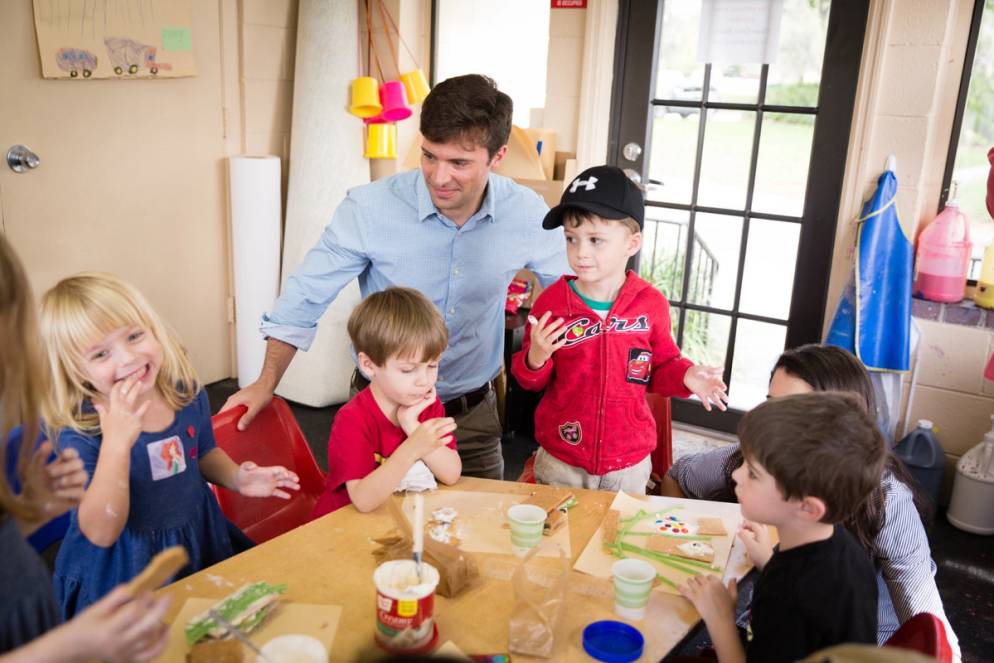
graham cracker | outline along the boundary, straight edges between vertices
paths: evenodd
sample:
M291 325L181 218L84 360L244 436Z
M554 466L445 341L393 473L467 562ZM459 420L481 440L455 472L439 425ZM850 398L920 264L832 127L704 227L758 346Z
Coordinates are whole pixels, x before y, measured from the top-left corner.
M727 536L727 531L721 518L711 517L702 517L697 519L697 534L704 536Z

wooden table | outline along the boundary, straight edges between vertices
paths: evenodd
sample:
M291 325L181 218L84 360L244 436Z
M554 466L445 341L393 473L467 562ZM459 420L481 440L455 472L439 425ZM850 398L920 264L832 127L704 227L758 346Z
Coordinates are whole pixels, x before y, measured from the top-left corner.
M259 580L290 585L285 600L307 603L341 605L344 610L331 648L333 660L356 661L378 659L382 654L373 642L375 620L373 539L392 530L392 521L385 508L363 515L350 506L319 519L160 590L175 596L168 619L172 620L189 597L221 598L245 583ZM507 653L508 625L513 605L513 590L509 581L518 560L506 555L476 555L483 580L454 599L436 597L435 612L440 644L451 641L466 654ZM611 582L570 570L569 598L553 660L560 661L590 661L581 645L583 627L594 621L619 618L614 614ZM659 661L699 622L699 616L684 598L654 590L643 622L632 622L647 639L642 661ZM601 522L615 494L609 492L576 490L577 505L568 513L573 564ZM453 489L523 495L546 487L530 484L463 478ZM548 584L555 575L557 560L539 557L529 564L530 578ZM737 540L727 570L740 579L750 568L742 546ZM714 513L736 518L740 510L737 504L712 503ZM669 498L649 497L656 504L673 504ZM514 661L533 660L514 654Z

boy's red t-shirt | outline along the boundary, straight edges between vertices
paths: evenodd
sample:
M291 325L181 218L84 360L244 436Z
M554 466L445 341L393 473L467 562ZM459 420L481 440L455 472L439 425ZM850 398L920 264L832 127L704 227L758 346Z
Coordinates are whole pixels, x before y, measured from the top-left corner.
M331 512L351 503L346 487L346 481L362 479L372 472L399 447L407 437L402 428L393 424L383 413L377 404L369 387L361 391L336 414L329 439L328 450L328 462L329 468L324 492L316 504L311 517L317 517ZM443 404L436 398L435 402L424 410L419 417L420 422L445 416ZM447 446L456 449L455 438Z

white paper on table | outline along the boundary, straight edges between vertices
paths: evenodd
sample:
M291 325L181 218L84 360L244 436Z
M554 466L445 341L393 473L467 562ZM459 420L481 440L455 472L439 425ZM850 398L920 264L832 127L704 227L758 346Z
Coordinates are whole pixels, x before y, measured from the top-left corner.
M775 62L779 43L780 24L783 11L783 0L704 0L700 19L697 60L702 63L740 64L753 63L769 64Z

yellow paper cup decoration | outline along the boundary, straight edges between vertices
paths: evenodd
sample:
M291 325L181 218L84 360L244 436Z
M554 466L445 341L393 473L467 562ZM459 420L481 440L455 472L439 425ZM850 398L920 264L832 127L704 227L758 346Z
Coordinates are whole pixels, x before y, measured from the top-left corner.
M361 118L373 117L381 114L382 108L379 97L378 84L377 79L370 77L359 77L352 80L351 89L351 104L349 109L351 113Z
M383 123L384 124L369 124L367 127L368 133L365 157L371 159L392 159L396 158L396 125Z
M404 85L406 91L408 103L412 105L422 103L431 91L424 73L422 69L419 68L414 70L401 74L400 78Z

